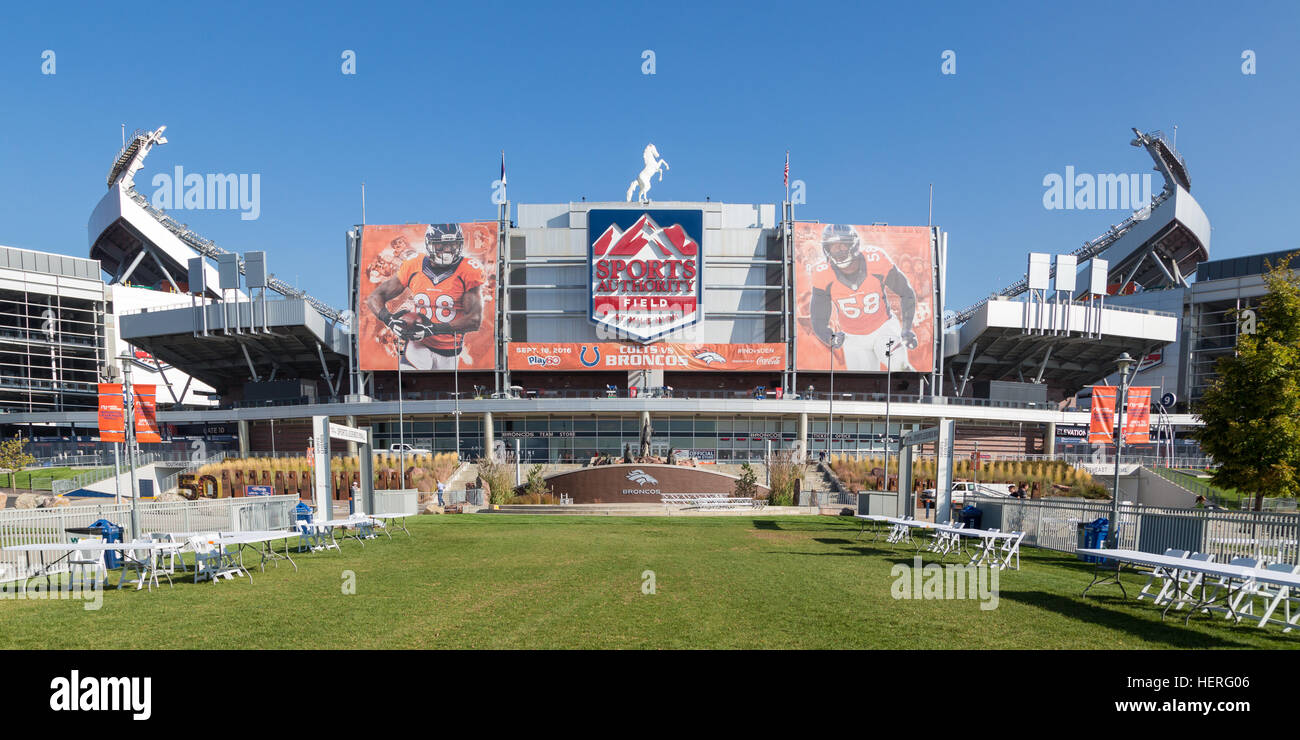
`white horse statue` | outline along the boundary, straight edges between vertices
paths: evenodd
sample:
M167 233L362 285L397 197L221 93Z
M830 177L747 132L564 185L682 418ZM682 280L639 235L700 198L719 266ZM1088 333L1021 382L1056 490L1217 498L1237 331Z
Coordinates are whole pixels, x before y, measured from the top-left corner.
M647 145L643 153L645 166L636 179L631 182L626 197L626 202L631 202L634 194L640 188L638 203L649 203L648 193L652 176L658 173L660 181L662 181L663 172L669 169L668 163L662 159L656 147L652 143Z

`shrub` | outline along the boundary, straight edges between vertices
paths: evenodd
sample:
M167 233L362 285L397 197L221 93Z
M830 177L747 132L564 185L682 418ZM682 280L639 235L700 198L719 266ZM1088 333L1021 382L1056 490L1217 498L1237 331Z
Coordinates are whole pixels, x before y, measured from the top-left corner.
M502 504L509 503L514 496L513 491L513 477L511 465L484 457L476 461L480 477L489 490L489 504Z
M742 472L734 487L734 495L738 497L747 498L755 498L757 494L757 478L755 472L747 461L742 464Z
M770 504L775 505L788 506L795 504L795 489L798 482L805 476L806 466L796 460L791 452L783 451L774 454L769 462L770 494Z

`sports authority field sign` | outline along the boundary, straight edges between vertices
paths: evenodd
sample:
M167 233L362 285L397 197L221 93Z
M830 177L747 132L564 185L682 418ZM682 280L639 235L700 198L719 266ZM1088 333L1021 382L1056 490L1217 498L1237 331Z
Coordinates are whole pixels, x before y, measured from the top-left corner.
M702 257L703 211L692 210L594 209L588 212L589 263L591 268L589 318L595 324L612 330L618 336L647 344L675 330L698 323L702 317Z

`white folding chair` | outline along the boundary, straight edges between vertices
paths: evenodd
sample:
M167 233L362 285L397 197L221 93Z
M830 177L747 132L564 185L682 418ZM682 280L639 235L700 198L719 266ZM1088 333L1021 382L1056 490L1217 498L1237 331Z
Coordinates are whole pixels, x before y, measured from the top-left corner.
M135 548L127 547L122 552L122 562L118 588L119 590L129 583L135 584L137 590L146 585L151 589L158 584L155 563L155 551L150 548ZM137 538L129 544L152 544L152 538ZM127 575L128 571L132 571L135 577L128 579Z
M1297 621L1300 617L1300 593L1294 587L1266 584L1260 584L1254 593L1268 600L1268 605L1257 626L1262 627L1266 624L1273 623L1284 625L1283 632L1288 632L1297 626ZM1300 566L1295 566L1285 563L1276 563L1266 566L1266 570L1288 574L1300 574ZM1283 607L1283 620L1272 619L1272 616L1279 606ZM1246 613L1253 613L1253 598L1246 608ZM1293 617L1293 606L1297 606Z
M1194 569L1196 563L1206 563L1213 562L1214 554L1195 552L1186 558L1193 570L1176 569L1176 576L1174 580L1174 592L1169 596L1170 601L1166 607L1165 614L1171 608L1178 611L1192 599L1191 592L1198 587L1203 589L1204 573Z
M1151 598L1157 604L1162 604L1167 597L1168 592L1173 586L1173 578L1167 569L1162 566L1155 566L1151 572L1147 582L1137 596L1137 601L1144 597ZM1189 555L1188 551L1172 548L1168 548L1163 554L1168 557L1185 558ZM1152 593L1150 588L1157 583L1161 584L1158 592Z
M214 533L193 536L188 539L188 545L195 555L195 568L194 583L207 579L216 582L216 576L220 569L220 553L215 543L218 536Z
M155 561L155 567L159 572L169 576L176 573L177 561L181 558L177 548L169 551L158 551ZM150 538L155 542L174 542L176 541L173 535L169 533L151 533Z
M1232 582L1237 579L1222 576L1209 586L1212 590L1204 591L1202 601L1211 603L1221 590L1226 589L1230 592L1226 607L1212 606L1207 606L1201 610L1207 613L1211 610L1226 612L1225 618L1231 618L1244 598L1258 588L1253 581L1246 580L1234 594L1232 590ZM1257 569L1260 560L1252 557L1234 557L1229 561L1229 565ZM1239 615L1236 620L1241 620Z
M107 571L105 555L105 551L97 549L76 550L69 556L67 561L70 567L70 581L73 586L80 584L84 587L92 587L96 584L104 585L107 581ZM85 537L78 540L77 544L98 544L104 541L102 537Z
M1014 570L1019 570L1020 562L1020 546L1025 534L1023 531L1012 531L1010 537L1003 538L1001 547L997 553L997 559L1000 569L1004 569L1010 565L1013 558L1015 562Z

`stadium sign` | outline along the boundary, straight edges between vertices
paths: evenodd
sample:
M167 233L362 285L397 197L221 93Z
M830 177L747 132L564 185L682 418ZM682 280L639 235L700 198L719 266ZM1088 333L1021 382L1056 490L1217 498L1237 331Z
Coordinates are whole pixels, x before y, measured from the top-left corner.
M592 209L588 214L588 233L590 273L590 321L612 331L618 336L644 343L699 322L702 317L702 210Z

